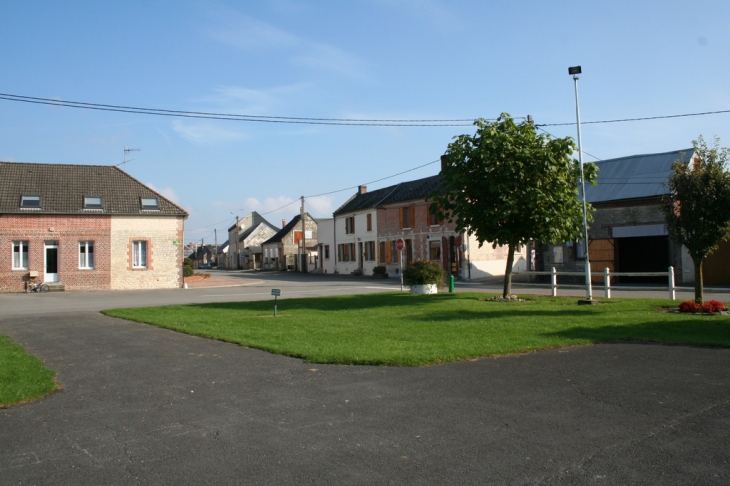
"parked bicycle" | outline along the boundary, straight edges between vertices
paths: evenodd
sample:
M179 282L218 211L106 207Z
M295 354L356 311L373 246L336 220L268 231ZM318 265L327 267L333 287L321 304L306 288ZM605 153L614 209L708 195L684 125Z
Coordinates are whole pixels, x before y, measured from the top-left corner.
M49 291L49 287L46 283L42 282L34 283L36 282L29 281L27 287L26 286L26 291L27 293L34 292L40 292L44 293Z

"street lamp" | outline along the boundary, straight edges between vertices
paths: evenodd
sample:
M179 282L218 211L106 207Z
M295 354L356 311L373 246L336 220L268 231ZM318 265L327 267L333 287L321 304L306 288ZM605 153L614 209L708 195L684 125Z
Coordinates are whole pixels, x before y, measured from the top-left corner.
M585 271L586 293L586 300L578 303L588 304L593 303L592 295L591 271L590 266L588 246L587 207L585 188L584 169L583 169L581 132L578 89L578 74L582 73L580 65L568 68L569 74L573 76L575 89L576 111L577 127L578 147L580 171L580 178L583 208L583 222L585 249Z

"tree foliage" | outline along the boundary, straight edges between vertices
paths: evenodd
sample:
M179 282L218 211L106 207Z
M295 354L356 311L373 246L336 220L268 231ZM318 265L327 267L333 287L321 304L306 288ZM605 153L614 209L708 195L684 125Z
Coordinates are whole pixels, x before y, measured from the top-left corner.
M450 222L456 222L458 230L475 235L480 245L486 244L510 246L505 275L504 297L511 293L511 276L515 249L531 240L553 243L581 239L583 209L577 186L580 175L580 164L571 157L576 147L572 138L553 138L546 134L540 134L532 123L525 122L518 124L504 112L494 123L480 118L473 123L477 128L475 135L459 135L448 146L445 156L447 163L442 171L443 186L441 191L432 193L429 200L436 202ZM595 164L584 164L585 181L593 184L597 170Z
M709 147L701 135L694 143L694 157L690 160L678 160L673 165L673 172L668 181L668 195L664 197L663 208L670 237L687 248L695 267L695 302L703 303L703 287L702 266L704 259L716 249L721 242L730 237L730 173L727 165L730 160L730 151L719 146L719 139L715 137L713 147Z

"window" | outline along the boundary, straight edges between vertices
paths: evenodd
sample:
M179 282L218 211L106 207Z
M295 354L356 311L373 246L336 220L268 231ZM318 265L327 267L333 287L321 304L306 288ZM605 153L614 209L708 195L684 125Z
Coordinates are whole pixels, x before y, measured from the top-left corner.
M28 270L28 241L14 241L12 245L13 250L12 269L15 270Z
M41 195L21 195L21 202L20 207L25 208L41 208Z
M368 232L372 231L372 215L373 214L369 213L367 215L367 220L366 227Z
M379 257L378 259L379 263L385 263L387 262L386 257L386 242L383 241L379 243Z
M329 245L325 245L324 248L324 257L325 259L329 259L330 257L330 247Z
M92 241L83 241L79 243L79 269L94 269L94 245Z
M147 268L147 241L133 241L133 262L132 264L133 268Z
M400 220L401 228L412 228L415 221L415 207L406 207L400 209Z
M431 204L429 207L429 225L434 226L442 224L444 219L443 211L435 204Z
M151 210L155 209L159 209L159 203L158 198L154 197L147 198L143 197L141 199L140 197L141 203L141 208Z
M375 243L374 241L365 242L364 248L365 250L365 256L364 260L367 261L374 261L375 259Z
M441 242L437 240L430 240L429 243L429 260L434 261L441 261Z
M352 217L347 217L345 220L345 230L346 234L351 234L355 232L354 225L354 216L350 216Z
M345 243L344 248L343 260L347 262L348 261L350 261L350 245Z
M102 198L93 196L84 196L84 209L102 209Z
M337 261L339 262L343 261L343 245L339 244L341 245L337 245Z

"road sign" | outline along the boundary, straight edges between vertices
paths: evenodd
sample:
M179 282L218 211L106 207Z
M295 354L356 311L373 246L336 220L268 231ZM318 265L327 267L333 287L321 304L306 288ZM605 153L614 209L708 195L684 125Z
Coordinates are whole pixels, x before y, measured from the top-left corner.
M271 295L276 296L280 296L281 294L281 290L279 289L272 289L271 291Z
M398 238L396 242L396 248L398 251L402 251L404 249L405 245L404 241L402 238Z

